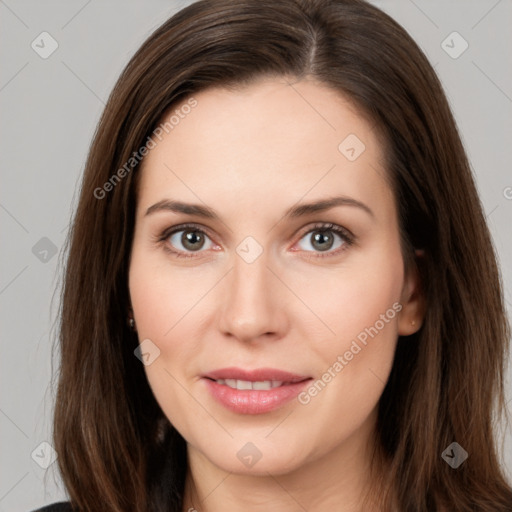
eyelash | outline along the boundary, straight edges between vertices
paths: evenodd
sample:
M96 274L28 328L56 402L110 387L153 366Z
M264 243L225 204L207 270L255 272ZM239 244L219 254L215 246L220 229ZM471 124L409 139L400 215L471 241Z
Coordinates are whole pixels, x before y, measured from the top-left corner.
M321 252L315 253L315 256L307 256L314 258L320 258L336 256L355 243L356 237L347 229L332 223L317 223L301 234L299 241L306 235L316 231L330 231L338 235L344 243L342 247L332 252L327 252L323 255ZM165 251L179 258L189 258L196 257L195 253L185 253L171 249L168 244L164 244L170 236L181 231L193 230L211 238L209 234L197 224L189 223L165 229L157 238L157 242L162 244ZM313 251L304 251L308 253Z

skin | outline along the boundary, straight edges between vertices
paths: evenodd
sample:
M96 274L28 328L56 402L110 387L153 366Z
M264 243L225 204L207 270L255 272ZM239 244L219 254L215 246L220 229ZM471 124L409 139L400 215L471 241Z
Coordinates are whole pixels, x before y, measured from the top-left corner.
M371 125L342 95L310 79L291 84L284 79L262 79L240 90L208 89L194 96L198 104L146 157L142 165L129 276L130 296L140 342L149 338L161 353L144 371L161 409L187 442L189 463L184 510L194 506L199 511L327 510L354 511L368 482L369 445L374 436L378 402L390 372L398 335L407 336L420 329L424 311L417 273L405 274L400 246L396 204L381 164L383 149ZM403 307L307 405L295 399L275 411L258 415L244 415L229 411L211 397L200 374L231 365L251 369L270 366L319 379L365 328L373 325L396 302ZM285 211L293 206L343 194L368 205L374 216L357 207L346 205L292 219L284 218ZM171 211L159 211L146 215L147 209L164 198L205 205L217 211L220 221ZM316 223L332 223L346 228L357 238L351 246L333 232L333 246L322 252L312 241ZM182 232L162 240L158 236L166 229L190 221L206 232L204 244L195 251L183 245ZM349 161L337 148L349 134L356 134L367 148L355 161ZM235 250L250 235L264 252L249 264ZM249 441L257 447L262 457L253 467L245 467L236 454ZM184 259L165 251L166 247L192 256Z

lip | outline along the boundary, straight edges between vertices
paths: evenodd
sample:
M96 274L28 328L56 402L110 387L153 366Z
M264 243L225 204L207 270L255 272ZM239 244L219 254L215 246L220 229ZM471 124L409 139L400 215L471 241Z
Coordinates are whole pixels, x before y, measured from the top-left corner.
M271 368L262 368L251 370L230 367L209 372L201 376L213 398L229 410L241 414L263 414L279 408L295 398L311 379L311 377ZM253 382L258 381L282 381L281 386L267 390L242 390L234 389L226 385L217 383L218 379L233 379Z
M234 367L226 368L215 370L202 375L202 377L216 380L223 379L233 379L251 381L258 381L271 380L295 383L310 378L309 376L300 375L278 369L266 368L262 368L251 370L246 370Z

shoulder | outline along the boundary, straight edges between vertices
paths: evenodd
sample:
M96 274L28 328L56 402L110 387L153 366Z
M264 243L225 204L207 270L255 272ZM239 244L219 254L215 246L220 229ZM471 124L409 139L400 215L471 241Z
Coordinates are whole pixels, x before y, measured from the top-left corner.
M73 510L69 501L61 501L63 502L59 502L48 505L33 511L31 512L73 512Z

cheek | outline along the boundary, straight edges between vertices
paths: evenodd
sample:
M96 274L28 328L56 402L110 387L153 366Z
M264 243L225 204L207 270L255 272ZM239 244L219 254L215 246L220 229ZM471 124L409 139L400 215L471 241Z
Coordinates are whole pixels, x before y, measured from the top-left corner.
M140 339L151 338L162 340L173 337L175 329L181 327L181 319L185 319L187 314L197 307L203 295L214 283L212 276L208 276L197 269L192 270L170 264L162 254L146 252L141 248L135 248L132 254L129 276L130 295Z
M317 283L308 286L308 300L318 308L319 315L332 332L326 336L317 337L318 341L309 345L320 363L317 367L320 381L316 387L324 397L319 400L326 404L338 404L334 410L340 411L340 419L346 414L361 413L361 419L374 407L380 396L391 370L398 333L398 319L402 306L399 301L403 283L403 268L400 250L391 244L386 250L369 251L364 259L324 281L322 287ZM312 395L316 396L317 391L311 389ZM310 399L304 396L305 403Z
M193 401L180 384L184 379L183 373L188 368L187 361L194 349L190 343L179 342L190 338L190 332L186 338L186 329L189 327L187 313L198 299L197 295L184 277L175 271L171 274L170 266L164 265L150 254L145 253L142 249L136 248L132 254L129 275L130 296L135 318L139 343L150 343L151 350L157 350L150 363L144 366L144 370L155 399L169 420L181 431L188 431L191 427L188 423L188 419L197 416Z
M403 271L400 251L390 247L387 252L382 250L370 252L359 259L353 258L347 266L341 267L336 272L314 269L311 274L304 273L300 278L300 289L304 290L302 297L311 310L315 312L329 330L323 329L324 333L320 336L322 348L330 347L329 355L350 346L350 341L354 339L361 333L364 340L364 330L377 324L377 328L386 337L396 335L396 323L401 306L397 304L400 299L403 283Z

